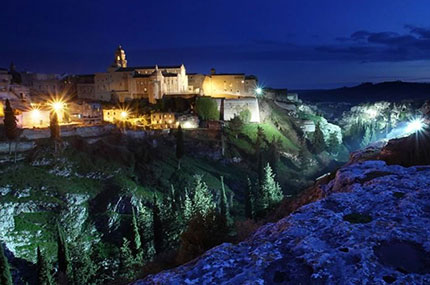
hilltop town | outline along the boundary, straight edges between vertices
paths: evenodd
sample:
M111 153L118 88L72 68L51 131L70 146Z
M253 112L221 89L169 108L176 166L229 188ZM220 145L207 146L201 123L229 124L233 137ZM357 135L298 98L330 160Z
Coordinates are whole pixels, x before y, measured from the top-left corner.
M256 76L239 73L218 73L212 68L209 74L188 73L184 64L172 66L129 66L125 50L120 46L114 51L114 59L105 72L81 75L66 75L19 72L13 64L8 69L0 69L0 105L8 98L16 113L19 127L26 129L48 128L50 112L56 111L60 125L78 127L111 123L122 123L128 127L136 129L164 129L177 128L180 124L183 129L213 126L217 128L220 122L231 119L246 109L250 112L250 122L260 122L258 102L257 97L265 91L259 86ZM194 108L200 98L201 109L215 107L215 109L206 120L216 122L211 124L199 124L199 111Z

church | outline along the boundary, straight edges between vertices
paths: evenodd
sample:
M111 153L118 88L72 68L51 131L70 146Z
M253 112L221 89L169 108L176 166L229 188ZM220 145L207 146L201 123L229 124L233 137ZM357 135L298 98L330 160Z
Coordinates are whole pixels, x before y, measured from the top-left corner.
M257 85L257 80L255 76L246 76L242 73L234 74L216 74L213 68L210 75L196 74L187 74L184 64L173 66L140 66L132 67L128 66L125 51L120 45L115 51L113 63L108 67L107 72L96 73L89 75L82 75L78 77L77 86L77 94L79 98L96 101L123 102L135 99L146 99L153 104L164 96L183 96L198 95L209 96L219 98L229 98L238 99L241 97L255 97L254 91Z

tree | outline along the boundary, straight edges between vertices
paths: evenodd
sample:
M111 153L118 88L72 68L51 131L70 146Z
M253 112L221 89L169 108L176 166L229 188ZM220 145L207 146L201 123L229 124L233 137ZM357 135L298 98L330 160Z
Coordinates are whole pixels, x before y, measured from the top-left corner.
M153 237L154 247L156 254L160 254L162 252L163 244L163 227L160 215L160 211L156 197L154 196L152 208L153 226Z
M120 249L120 255L119 260L120 258L119 271L119 276L124 278L129 279L133 278L136 263L135 258L130 247L130 241L129 241L125 238L123 238L123 243Z
M246 188L245 187L245 192L244 196L245 200L245 216L249 219L253 219L254 215L253 210L253 194L252 196L253 191L252 187L252 183L249 177L247 179L248 184Z
M9 154L11 154L11 147L12 141L16 140L19 134L17 126L17 120L15 116L14 111L12 108L8 99L6 99L6 103L4 111L4 123L5 135L9 142ZM16 152L16 145L15 147L15 154Z
M313 139L312 144L313 142L313 148L315 153L318 154L324 151L326 148L324 137L324 135L321 129L320 124L319 122L318 122L315 128L315 133L314 131Z
M196 111L199 117L203 120L218 120L219 118L219 113L217 103L215 100L209 97L200 97L196 99Z
M206 184L202 179L202 175L195 175L194 178L195 180L194 185L193 210L193 214L194 216L197 212L198 213L204 216L205 215L210 211L214 209L215 207L214 203L213 202L213 197Z
M330 150L331 153L337 152L338 148L340 143L339 142L338 136L337 136L336 132L331 132L329 138L328 142L328 146Z
M178 263L184 263L200 255L205 251L227 240L228 238L228 231L227 222L225 218L214 210L210 210L205 216L198 213L189 221L187 228L181 235L181 241L177 258Z
M132 208L132 249L135 256L139 255L141 251L141 238L139 229L134 208Z
M61 226L57 225L57 250L58 266L58 270L60 274L60 279L65 279L63 280L67 282L68 279L70 279L71 270L70 257L68 247L65 238L64 233L60 227Z
M258 151L257 164L257 168L258 182L261 188L263 182L264 176L264 167L263 154L259 149Z
M183 215L185 222L188 222L191 218L193 214L193 208L192 201L190 197L187 189L185 189L185 196L183 210Z
M258 126L257 129L257 133L255 146L259 151L263 146L264 141L265 143L266 137L264 131L262 127Z
M8 261L4 253L4 250L2 244L0 244L0 284L5 285L12 285L12 278Z
M239 114L239 116L241 120L244 124L249 124L249 123L251 119L251 115L252 117L250 110L247 108L243 109Z
M40 247L38 245L37 250L37 284L40 285L55 285L54 280L51 273L51 268L49 264L45 258L42 254L40 250Z
M99 268L98 264L91 259L92 249L87 250L79 244L71 247L72 256L71 261L72 259L73 277L73 284L93 284L97 274Z
M166 196L160 208L159 206L162 225L163 234L163 248L168 249L175 248L179 237L179 232L181 231L181 227L179 222L178 215L174 201L174 188L172 184L170 193Z
M50 120L50 134L51 138L54 143L55 149L55 153L57 153L58 149L58 145L61 139L60 132L60 128L59 126L57 113L55 111L51 113Z
M281 188L278 182L275 181L275 176L268 162L264 170L265 172L265 176L262 187L262 191L264 199L265 204L265 208L270 208L281 201L283 197L282 189Z
M220 197L220 214L228 220L229 218L229 213L227 197L224 183L224 179L222 175L220 178L221 182Z
M278 163L280 159L280 154L279 150L281 142L279 140L275 140L275 138L273 138L273 139L269 146L269 157L268 161L274 172L274 173L278 173L277 172Z
M176 136L176 157L178 161L178 171L181 167L181 160L184 154L184 143L183 132L181 127L179 124Z
M141 245L141 250L143 255L143 259L147 260L151 260L154 255L155 255L155 251L153 243L153 218L152 209L143 206L139 200L137 207L138 214L137 217L139 227L142 246Z
M244 124L243 123L242 119L239 116L235 115L228 123L228 127L233 134L237 140L238 136L242 129Z

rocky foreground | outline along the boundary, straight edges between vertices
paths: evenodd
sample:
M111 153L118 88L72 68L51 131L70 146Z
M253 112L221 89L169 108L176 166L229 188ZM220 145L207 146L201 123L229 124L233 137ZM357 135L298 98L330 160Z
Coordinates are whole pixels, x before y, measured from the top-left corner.
M134 284L304 284L430 284L430 166L421 166L406 168L395 165L388 166L382 161L368 161L348 166L338 171L335 179L328 184L321 186L326 198L302 207L289 216L274 224L265 225L247 240L237 245L226 243L214 248L192 262L174 269L150 276L143 280L139 280Z

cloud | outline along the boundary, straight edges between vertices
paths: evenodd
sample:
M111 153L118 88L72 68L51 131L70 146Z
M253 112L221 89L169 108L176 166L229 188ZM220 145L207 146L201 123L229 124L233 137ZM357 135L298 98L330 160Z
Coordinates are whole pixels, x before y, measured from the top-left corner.
M406 32L401 34L396 32L385 31L381 32L372 32L364 30L359 30L353 33L348 37L340 37L336 38L337 44L316 47L317 51L340 55L338 56L343 60L355 60L359 59L363 61L396 61L417 60L430 59L430 28L426 28L409 25L405 25Z
M411 34L414 34L420 37L421 38L426 39L430 39L430 28L425 28L419 27L412 25L405 25L405 28L409 30Z

